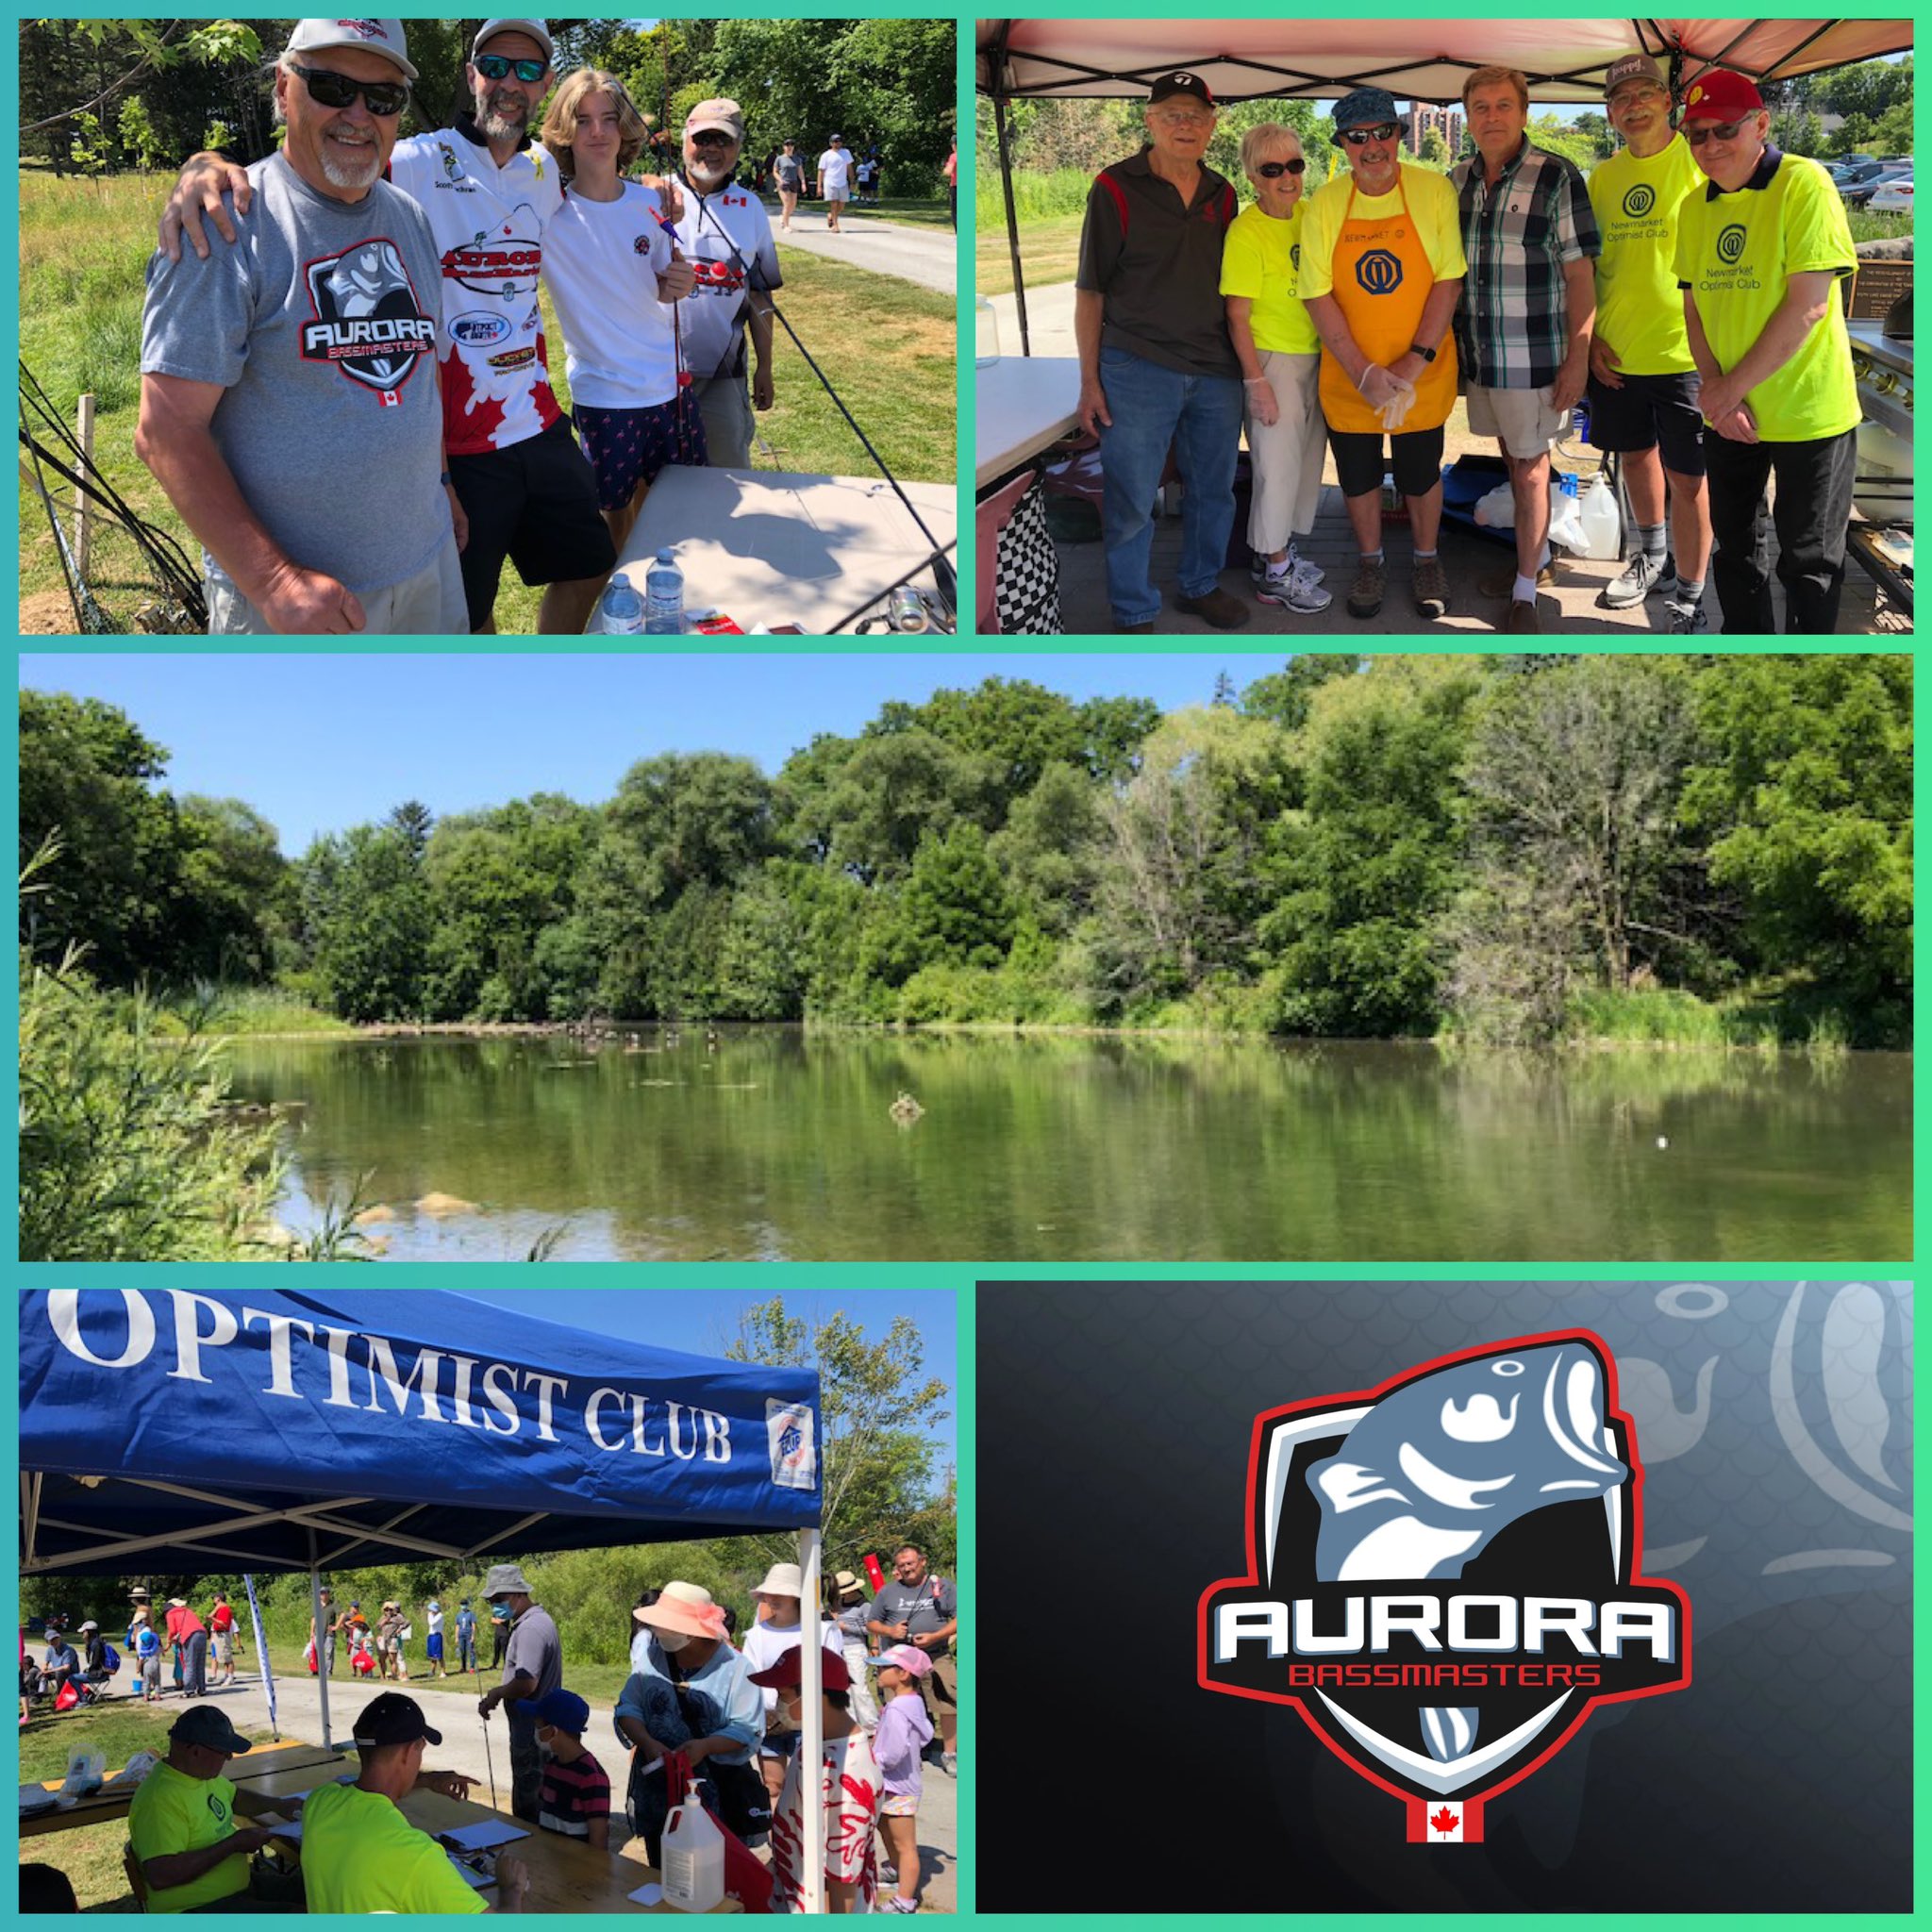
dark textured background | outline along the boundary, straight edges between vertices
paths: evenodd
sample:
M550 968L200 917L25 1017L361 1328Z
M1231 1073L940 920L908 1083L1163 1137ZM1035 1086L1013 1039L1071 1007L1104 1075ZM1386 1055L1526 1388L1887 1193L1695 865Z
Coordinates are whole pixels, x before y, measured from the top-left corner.
M984 1910L1907 1910L1910 1904L1910 1304L1897 1284L997 1283L978 1288L976 1710L991 1834L978 1896ZM1675 1694L1597 1710L1552 1763L1487 1806L1485 1843L1430 1848L1405 1845L1403 1806L1332 1757L1292 1710L1204 1691L1194 1680L1196 1603L1205 1586L1243 1569L1246 1457L1255 1415L1282 1403L1365 1388L1446 1351L1577 1324L1609 1343L1646 1474L1645 1571L1681 1582L1693 1602L1692 1685ZM1161 1843L1182 1818L1197 1823L1204 1791L1218 1834L1211 1856L1170 1859ZM1774 1363L1784 1325L1794 1401L1775 1414ZM1043 1794L1023 1821L997 1808L1023 1788ZM1025 1778L1010 1785L996 1767L1009 1752Z

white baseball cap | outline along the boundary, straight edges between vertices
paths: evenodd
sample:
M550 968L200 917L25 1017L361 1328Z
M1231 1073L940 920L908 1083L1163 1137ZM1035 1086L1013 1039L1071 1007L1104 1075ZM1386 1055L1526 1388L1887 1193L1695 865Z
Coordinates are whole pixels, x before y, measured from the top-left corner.
M514 31L525 33L540 44L547 60L554 58L554 44L544 21L530 19L492 19L485 22L474 40L470 57L473 61L491 39L503 33Z
M410 84L418 80L418 70L408 61L403 22L392 19L331 20L307 19L298 21L286 47L289 53L314 53L347 47L366 48L389 58Z

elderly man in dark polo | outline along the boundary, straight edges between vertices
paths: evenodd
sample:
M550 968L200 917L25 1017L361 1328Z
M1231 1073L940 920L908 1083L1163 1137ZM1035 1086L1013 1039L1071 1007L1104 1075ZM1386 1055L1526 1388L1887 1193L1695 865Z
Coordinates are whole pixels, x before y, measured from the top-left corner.
M1146 111L1149 144L1139 154L1102 170L1090 193L1080 244L1074 320L1081 369L1079 421L1101 438L1108 592L1116 631L1151 633L1161 604L1149 576L1153 508L1171 444L1184 483L1182 552L1176 606L1219 628L1245 624L1250 607L1219 586L1235 514L1233 482L1242 422L1242 381L1219 291L1223 238L1239 211L1235 190L1203 159L1216 122L1213 96L1199 75L1179 70L1154 82Z

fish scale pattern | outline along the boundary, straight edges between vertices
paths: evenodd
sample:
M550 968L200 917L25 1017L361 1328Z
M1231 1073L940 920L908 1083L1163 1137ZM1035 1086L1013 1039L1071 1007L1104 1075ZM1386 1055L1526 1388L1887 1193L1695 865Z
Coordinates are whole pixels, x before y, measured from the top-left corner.
M1878 1282L1385 1282L1204 1283L982 1283L978 1298L978 1541L984 1558L1035 1589L985 1592L977 1638L987 1718L1000 1722L1002 1689L1038 1680L1039 1593L1069 1592L1126 1634L1095 1659L1121 1666L1101 1695L1126 1744L1158 1743L1163 1786L1210 1772L1226 1853L1193 1888L1163 1898L1142 1807L1105 1807L1091 1856L1071 1871L1024 1852L981 1882L986 1909L1276 1909L1904 1910L1910 1905L1911 1301L1907 1285ZM1243 1567L1246 1457L1255 1415L1283 1403L1369 1387L1439 1354L1572 1325L1594 1329L1610 1347L1643 1467L1645 1570L1683 1584L1693 1603L1693 1684L1673 1696L1596 1710L1563 1753L1489 1807L1483 1844L1411 1851L1401 1845L1401 1807L1324 1750L1293 1712L1207 1693L1193 1680L1195 1606L1203 1587Z

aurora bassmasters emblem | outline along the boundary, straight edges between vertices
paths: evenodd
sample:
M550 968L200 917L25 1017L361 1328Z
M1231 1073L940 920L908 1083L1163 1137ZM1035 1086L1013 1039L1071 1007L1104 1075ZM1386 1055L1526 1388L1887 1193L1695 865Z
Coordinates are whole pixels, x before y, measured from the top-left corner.
M1371 1391L1296 1403L1256 1419L1249 1468L1248 1574L1209 1588L1199 1611L1199 1680L1208 1690L1293 1706L1326 1745L1363 1776L1407 1802L1409 1842L1477 1841L1487 1800L1528 1775L1574 1736L1593 1704L1659 1694L1690 1684L1690 1607L1681 1588L1641 1576L1641 1471L1631 1421L1618 1410L1613 1357L1598 1336L1578 1330L1494 1343L1413 1368Z

